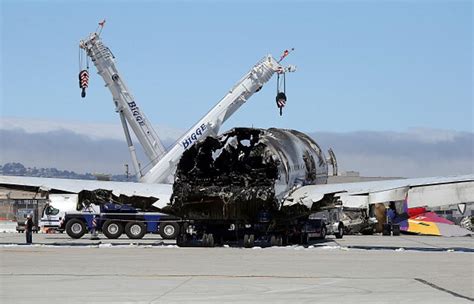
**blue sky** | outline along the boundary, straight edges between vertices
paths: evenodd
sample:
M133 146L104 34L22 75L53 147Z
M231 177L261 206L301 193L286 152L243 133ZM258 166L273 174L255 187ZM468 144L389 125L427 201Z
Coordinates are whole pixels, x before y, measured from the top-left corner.
M296 49L286 61L298 66L298 71L287 77L288 104L281 118L275 105L276 78L272 80L226 123L223 130L236 126L277 127L297 129L306 132L317 131L346 132L360 130L386 130L401 131L410 128L430 128L473 132L472 58L473 50L472 22L473 6L471 1L171 1L75 1L2 1L1 6L1 117L36 118L90 123L95 122L119 123L110 94L92 65L87 99L81 99L77 81L78 67L78 41L96 29L97 22L106 17L107 22L102 37L116 57L118 66L138 104L154 124L186 130L205 114L255 62L269 52L278 57L284 49L292 47Z

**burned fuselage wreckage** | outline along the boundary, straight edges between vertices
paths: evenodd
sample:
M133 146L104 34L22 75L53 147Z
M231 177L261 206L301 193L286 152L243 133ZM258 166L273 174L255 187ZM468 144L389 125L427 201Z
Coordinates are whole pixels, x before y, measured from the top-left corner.
M282 201L292 188L310 184L323 184L327 182L328 174L328 165L322 149L309 137L299 131L273 128L269 129L235 128L217 137L209 137L187 150L183 155L177 167L173 189L173 194L169 208L171 212L184 218L197 220L209 226L230 223L236 226L250 227L257 223L263 235L267 230L301 217L307 217L310 212L306 207L299 205L282 208Z

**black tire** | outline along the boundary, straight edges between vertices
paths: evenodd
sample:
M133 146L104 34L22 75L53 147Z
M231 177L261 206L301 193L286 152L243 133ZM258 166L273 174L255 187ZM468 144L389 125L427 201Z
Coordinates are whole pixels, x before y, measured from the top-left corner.
M111 220L107 220L104 224L102 228L102 231L105 236L110 239L115 239L119 238L122 234L124 229L122 225L118 222Z
M392 231L392 227L391 224L390 224L386 223L388 224L383 224L383 228L382 235L386 236L390 236Z
M188 245L187 242L187 236L184 232L183 234L177 236L176 241L178 247L186 247Z
M176 239L179 233L179 226L177 223L173 222L162 222L164 223L160 223L159 232L160 236L164 239Z
M125 232L129 239L142 239L146 233L146 226L144 223L140 222L128 222L125 227Z
M68 235L72 238L77 239L81 238L86 232L87 231L86 226L84 222L78 219L70 219L66 224L66 231Z
M339 225L338 230L338 231L339 232L335 233L335 237L338 239L342 239L344 234L344 229L343 225Z
M321 236L319 238L320 240L324 240L326 238L327 232L327 228L324 226L323 225L321 232Z

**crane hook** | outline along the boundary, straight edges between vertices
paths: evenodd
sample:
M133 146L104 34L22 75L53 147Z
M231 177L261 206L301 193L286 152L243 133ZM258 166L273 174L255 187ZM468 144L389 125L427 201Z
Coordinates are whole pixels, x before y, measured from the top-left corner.
M86 95L86 88L88 87L89 75L88 71L86 70L81 70L79 74L79 87L82 89L81 96L83 99Z
M279 107L280 112L280 116L282 116L282 110L283 108L286 104L287 98L284 92L279 92L276 97L276 102L278 109Z
M278 73L277 78L277 87L276 104L279 109L280 113L280 116L282 116L282 110L285 105L286 105L287 100L286 93L286 79L284 71L283 73ZM280 79L280 74L282 74L282 82ZM283 88L280 87L283 86Z

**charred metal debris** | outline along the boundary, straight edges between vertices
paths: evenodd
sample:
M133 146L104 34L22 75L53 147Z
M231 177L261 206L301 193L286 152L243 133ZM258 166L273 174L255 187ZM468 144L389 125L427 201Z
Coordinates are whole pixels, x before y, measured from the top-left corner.
M279 213L282 195L289 190L289 185L300 184L313 184L317 182L326 182L327 174L327 165L323 154L315 142L305 135L293 130L271 129L235 128L217 137L209 137L185 151L177 167L170 207L172 213L186 218L203 219L255 221L261 212Z
M152 205L152 204L157 201L157 198L151 197L129 196L123 195L118 196L114 195L112 191L108 190L100 189L92 191L84 190L79 193L79 197L77 207L76 205L76 210L80 211L85 209L92 204L97 205L109 204L111 203L121 205L127 205L145 211L158 211L160 210Z

